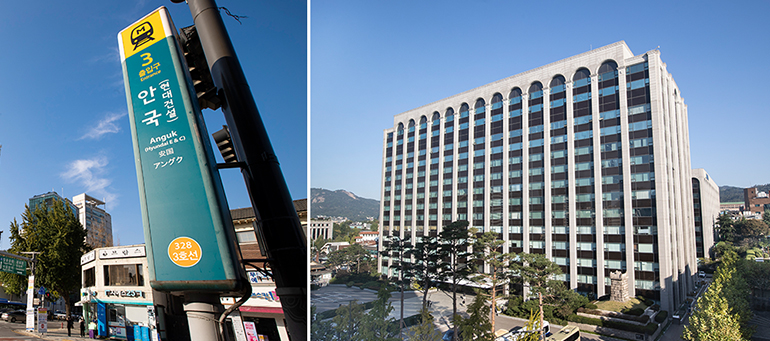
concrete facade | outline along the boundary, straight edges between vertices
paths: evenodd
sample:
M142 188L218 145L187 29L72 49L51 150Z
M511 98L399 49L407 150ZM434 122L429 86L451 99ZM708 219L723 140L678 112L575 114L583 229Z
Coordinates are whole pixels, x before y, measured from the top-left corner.
M86 243L95 248L108 247L113 246L113 240L111 220L111 216L104 208L105 202L92 197L84 193L73 196L73 203L78 209L78 217L81 223L87 232Z
M591 297L610 294L610 272L618 270L627 273L629 296L642 295L660 301L663 309L672 311L694 287L696 256L687 108L677 86L656 49L635 56L622 41L521 73L394 116L394 127L384 130L380 214L381 249L394 236L410 240L426 235L435 235L454 220L468 220L471 227L500 234L506 252L542 253L562 267L564 283ZM391 273L389 257L381 257L380 268L382 273Z
M309 235L312 241L314 241L319 238L323 238L329 240L333 239L333 222L330 220L310 220L309 225Z
M709 252L715 243L715 225L719 216L720 211L719 192L719 187L704 169L693 169L693 198L696 250L696 254L698 258L709 257Z

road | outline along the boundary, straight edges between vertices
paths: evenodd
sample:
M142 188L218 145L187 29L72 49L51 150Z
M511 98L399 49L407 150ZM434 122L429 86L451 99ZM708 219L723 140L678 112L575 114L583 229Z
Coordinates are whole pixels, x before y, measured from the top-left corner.
M24 324L19 322L13 323L7 322L0 320L0 341L20 341L43 340L39 338L23 335L18 334L13 331L13 329L19 330L20 329L24 329Z

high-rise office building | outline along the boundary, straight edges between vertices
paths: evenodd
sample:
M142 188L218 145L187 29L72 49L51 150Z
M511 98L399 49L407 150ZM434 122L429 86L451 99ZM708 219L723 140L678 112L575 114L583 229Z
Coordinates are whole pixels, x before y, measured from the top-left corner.
M714 243L714 225L716 224L720 210L719 187L704 169L692 169L692 175L693 204L694 212L696 255L698 258L709 257L709 252Z
M28 207L33 210L42 205L48 208L52 208L55 201L63 201L76 217L78 214L78 208L68 199L61 197L56 191L52 191L46 193L34 196L29 199Z
M627 274L629 296L641 295L661 302L662 308L670 311L692 291L697 270L687 110L680 92L657 49L635 56L624 42L618 42L482 86L394 116L394 126L384 131L380 226L383 241L396 236L413 241L422 236L435 235L453 221L465 220L480 231L495 231L504 242L504 252L541 253L561 266L566 286L590 296L610 295L610 273L618 270ZM393 274L388 256L380 260L381 272Z
M109 247L113 246L113 241L111 219L110 213L109 215L102 206L106 203L83 193L73 197L74 204L79 208L79 219L81 223L87 231L86 243L94 248Z

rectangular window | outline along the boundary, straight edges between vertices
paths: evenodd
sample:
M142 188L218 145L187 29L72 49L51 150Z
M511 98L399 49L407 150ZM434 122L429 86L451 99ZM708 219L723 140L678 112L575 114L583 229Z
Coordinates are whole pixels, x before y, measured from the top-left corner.
M562 106L565 104L565 99L561 98L563 99L558 99L550 102L550 107L552 108Z
M653 253L653 244L645 244L639 243L638 246L638 252L643 253Z
M621 132L621 127L619 126L612 126L608 127L602 128L600 130L600 136L605 136L609 135L618 134Z
M130 264L126 265L104 265L104 280L105 286L143 286L144 282L141 264Z
M539 125L530 127L529 128L528 132L531 134L534 133L543 132L543 125Z
M566 120L561 120L563 121L559 121L553 122L551 124L551 129L558 129L562 128L566 126Z
M631 123L629 123L629 132L644 130L651 128L651 120L646 120L648 121L642 121Z
M486 139L482 136L483 137L479 137L475 139L474 140L474 144L483 144L485 140Z
M604 246L605 251L620 252L624 251L624 244L620 243L605 243Z
M522 136L522 129L517 129L509 132L509 137L515 137Z
M578 163L575 164L575 170L578 171L589 170L593 169L593 162L591 161L588 162Z
M643 88L649 84L649 79L647 78L643 78L645 79L641 79L627 83L627 90L634 90L639 88Z
M539 249L543 249L545 246L545 242L543 241L530 241L530 248Z
M529 107L529 113L537 112L542 111L543 106L542 104L538 104Z
M628 114L629 116L637 114L645 113L650 111L650 104L648 103L649 104L644 104L636 106L630 107L628 109Z
M483 125L485 123L485 119L484 118L480 118L482 119L475 120L475 126Z
M523 145L521 144L523 143L520 142L511 144L510 143L509 150L513 151L516 150L521 150Z
M464 129L468 129L469 125L467 122L466 123L462 123L459 125L459 129L463 130Z
M566 150L560 150L556 151L552 151L551 154L551 158L561 158L565 157L567 153Z
M544 139L539 139L535 140L531 140L529 143L529 147L536 147L543 146L544 144Z
M574 96L573 99L573 103L576 103L591 99L591 94L590 92L586 92L586 93L579 94Z
M529 157L529 161L538 161L543 160L543 155L542 153L539 153L535 154L530 154Z
M521 116L522 114L522 110L520 109L516 109L511 111L510 110L509 115L510 117L514 117Z
M589 138L591 138L593 137L593 130L589 130L587 131L579 132L574 134L575 136L575 141Z
M588 123L592 121L592 116L588 115L587 116L583 116L574 118L574 125L578 125Z
M600 119L604 120L605 119L609 119L616 118L620 116L620 111L619 109L615 109L617 110L608 111L600 113Z
M95 277L95 267L91 267L93 268L85 269L83 272L83 286L84 288L96 286Z
M551 142L552 144L566 142L567 140L567 135L558 135L560 136L555 136L551 137Z

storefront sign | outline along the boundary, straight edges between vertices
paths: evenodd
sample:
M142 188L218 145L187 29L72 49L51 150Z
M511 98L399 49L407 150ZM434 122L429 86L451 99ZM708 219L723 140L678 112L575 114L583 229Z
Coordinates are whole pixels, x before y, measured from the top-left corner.
M255 271L251 271L247 272L249 279L250 283L270 283L274 282L272 278L268 276L261 272Z
M161 7L118 33L119 48L126 91L146 243L151 287L162 291L187 290L220 292L233 290L245 282L236 254L233 230L216 163L197 100L176 35L176 30L165 7Z
M116 248L105 250L101 250L99 254L99 258L102 259L128 258L133 257L145 257L146 255L144 246L134 246L132 247L128 247Z
M96 257L95 250L93 250L81 256L81 265L83 265L95 260Z
M122 291L114 290L105 290L105 295L108 297L118 297L141 298L145 298L145 294L143 291L135 290L120 290Z
M244 327L248 341L259 341L258 338L256 327L254 322L253 322L248 321L244 322Z

